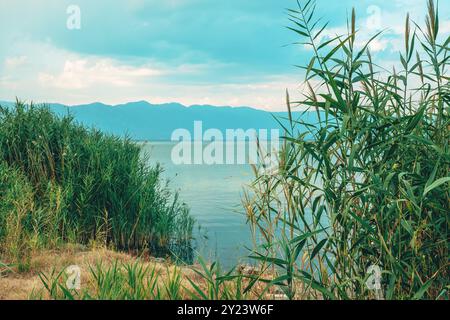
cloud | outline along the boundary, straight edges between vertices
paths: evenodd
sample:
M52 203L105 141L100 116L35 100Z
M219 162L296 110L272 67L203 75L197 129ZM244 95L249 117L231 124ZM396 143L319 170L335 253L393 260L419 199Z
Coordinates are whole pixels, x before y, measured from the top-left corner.
M405 51L404 44L405 21L408 13L410 15L411 27L412 31L416 30L419 37L422 36L420 30L417 29L415 23L423 28L427 9L427 1L423 0L394 0L389 2L373 0L369 3L365 1L350 1L356 9L356 15L357 19L356 24L357 32L355 45L356 49L362 49L370 39L371 41L369 48L374 55L386 62L397 58L399 52ZM329 27L325 29L317 41L325 41L340 36L345 37L348 33L347 22L342 19L339 25L336 20L332 20ZM440 34L442 38L450 36L450 20L446 17L450 16L450 5L440 2ZM372 39L378 32L382 32L378 37ZM311 51L311 47L305 46L308 51ZM331 43L329 49L337 43ZM419 51L422 49L416 44ZM350 16L349 11L346 16Z
M20 55L10 57L5 62L0 81L0 100L14 100L16 96L29 101L44 102L58 102L68 104L80 104L99 101L111 104L118 104L136 100L145 100L155 103L174 101L188 105L197 104L207 104L241 106L253 106L269 110L285 110L284 92L287 87L294 93L297 89L294 75L246 75L230 78L227 74L227 70L237 68L238 66L217 61L207 61L197 64L182 63L174 65L159 61L138 58L116 59L99 56L78 54L57 48L52 43L25 42L16 44L14 52L34 52L26 58ZM26 63L26 68L17 69L24 63Z
M101 101L108 103L119 103L134 100L148 100L152 102L178 101L186 104L209 103L224 105L247 105L269 109L284 108L284 90L289 87L292 96L302 93L298 84L305 75L292 66L308 64L311 52L301 47L284 45L298 41L298 36L283 27L288 24L285 8L295 7L295 0L232 0L219 2L208 0L137 0L121 1L99 0L95 1L81 0L75 1L81 8L82 30L71 31L66 28L66 7L74 2L70 0L2 0L0 4L0 20L7 28L0 28L0 99L12 99L16 96L28 99L74 104ZM387 29L384 35L373 42L371 48L377 61L388 62L395 60L403 46L404 19L408 10L415 21L422 22L426 6L426 0L372 0L368 1L350 0L337 1L319 0L317 12L325 21L330 20L330 28L323 34L328 37L346 33L345 16L353 5L357 8L359 33L357 46L361 47L378 30ZM450 7L447 1L441 1L441 31L450 33ZM379 26L373 26L374 16L379 13Z
M22 66L26 64L28 60L28 57L26 56L16 56L14 57L9 57L5 59L5 67L8 69L14 69Z
M57 74L40 73L38 77L41 86L48 86L63 89L74 90L87 88L104 84L113 87L128 87L148 77L156 77L161 76L164 72L163 70L153 69L150 67L135 67L117 64L112 59L99 59L92 61L84 59L78 60L67 60L61 73Z

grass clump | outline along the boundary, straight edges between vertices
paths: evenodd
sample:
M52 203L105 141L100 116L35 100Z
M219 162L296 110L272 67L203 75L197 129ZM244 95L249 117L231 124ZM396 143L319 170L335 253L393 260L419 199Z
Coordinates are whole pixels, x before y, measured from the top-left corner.
M23 251L19 246L47 247L61 243L100 244L122 250L148 250L155 255L163 254L190 247L193 222L188 210L160 179L162 168L148 166L142 157L140 148L130 140L107 135L93 129L88 129L74 122L71 116L58 117L44 107L18 102L13 108L0 107L0 238L2 251L13 251L16 256Z
M78 289L76 288L74 279L70 277L70 269L63 269L58 272L55 268L48 272L39 273L39 277L41 286L35 287L30 296L31 299L80 300L208 300L236 300L259 299L268 291L266 287L254 285L258 282L245 275L232 275L233 271L222 272L220 267L216 264L208 266L201 260L199 266L183 267L154 264L140 260L130 261L113 260L107 264L97 260L80 270L81 276Z
M440 38L438 11L433 1L429 1L425 29L406 19L404 47L398 66L388 70L374 62L370 50L370 42L359 46L355 10L348 22L348 33L331 38L320 37L326 28L315 17L315 1L298 2L297 8L289 11L292 29L313 52L310 62L301 68L306 72L304 99L294 102L288 101L289 112L294 105L317 113L318 122L312 124L291 117L280 156L279 170L272 174L259 174L245 203L250 223L263 237L263 246L253 257L278 269L281 273L278 283L290 298L296 297L295 282L302 282L310 298L345 299L385 298L390 299L436 299L449 297L449 184L450 180L449 129L450 79L448 74L450 38ZM371 266L380 267L379 284L374 279Z

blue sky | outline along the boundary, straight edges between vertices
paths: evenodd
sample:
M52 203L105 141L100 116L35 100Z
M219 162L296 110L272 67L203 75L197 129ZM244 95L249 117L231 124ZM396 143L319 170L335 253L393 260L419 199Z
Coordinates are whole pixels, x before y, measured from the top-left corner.
M98 101L113 104L141 100L157 103L177 101L186 104L247 105L269 110L284 109L284 91L287 87L295 95L300 93L303 74L292 65L306 64L311 53L303 46L287 45L299 39L283 26L289 25L285 9L295 7L296 0L97 0L1 0L0 8L0 100L11 100L17 97L30 101L76 104ZM388 29L383 37L371 48L378 59L388 64L396 59L401 45L404 19L408 11L421 24L426 6L426 0L344 0L340 1L318 0L317 14L331 22L326 34L331 35L345 31L346 16L353 6L357 8L360 39L367 39L380 29ZM81 12L81 30L69 30L66 25L69 16L66 11L69 5L77 5ZM450 5L448 1L440 1L442 33L450 33Z

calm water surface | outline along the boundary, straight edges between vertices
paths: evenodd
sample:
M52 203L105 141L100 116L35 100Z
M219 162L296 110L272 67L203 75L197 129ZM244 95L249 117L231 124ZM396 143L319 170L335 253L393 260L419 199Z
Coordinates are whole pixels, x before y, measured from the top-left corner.
M149 153L151 164L160 163L164 169L164 178L170 180L170 187L179 191L181 199L190 206L191 212L201 228L195 230L196 249L200 255L209 260L218 260L223 265L228 267L244 260L248 253L245 247L252 247L251 235L241 203L244 187L252 182L253 174L250 165L174 165L171 159L171 152L176 143L168 142L150 142L144 144L144 152Z

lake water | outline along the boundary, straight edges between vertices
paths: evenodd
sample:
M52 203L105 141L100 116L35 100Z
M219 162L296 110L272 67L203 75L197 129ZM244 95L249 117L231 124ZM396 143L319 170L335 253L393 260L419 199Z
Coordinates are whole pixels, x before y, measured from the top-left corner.
M244 247L252 247L252 238L241 203L244 187L251 183L254 177L250 165L175 165L171 158L172 149L177 143L167 142L150 142L144 144L144 152L149 153L151 164L160 163L164 169L164 178L169 179L171 188L179 191L181 200L188 204L192 215L198 223L195 233L196 243L196 249L201 256L209 260L218 260L224 266L228 267L244 261L249 252Z

